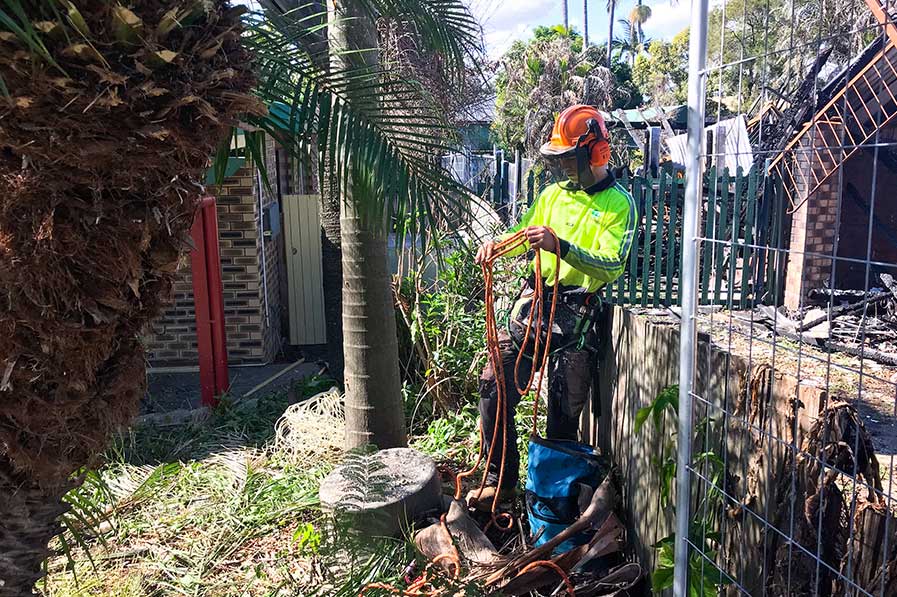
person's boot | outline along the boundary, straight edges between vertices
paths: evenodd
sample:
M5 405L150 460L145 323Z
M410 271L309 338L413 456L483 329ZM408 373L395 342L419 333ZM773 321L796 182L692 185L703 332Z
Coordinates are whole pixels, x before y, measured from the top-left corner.
M496 492L498 488L494 486L485 486L481 494L478 488L469 491L466 497L466 502L469 507L485 512L491 511ZM499 496L499 504L510 502L515 498L517 494L516 487L506 487L501 490Z

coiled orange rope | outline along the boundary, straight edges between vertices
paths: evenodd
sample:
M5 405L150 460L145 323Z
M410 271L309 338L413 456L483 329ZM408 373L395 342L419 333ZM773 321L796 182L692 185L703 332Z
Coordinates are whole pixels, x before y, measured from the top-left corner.
M559 566L554 562L550 560L541 560L530 563L521 570L520 575L524 574L534 569L541 567L549 568L559 575L565 585L568 597L575 597L575 588L567 573Z
M524 229L495 245L492 255L480 265L485 283L486 329L487 348L496 383L497 404L491 444L486 459L486 469L492 463L500 424L501 426L502 458L499 467L498 487L493 498L490 523L505 531L512 529L514 520L508 513L498 514L497 510L505 469L505 455L507 446L507 416L513 416L507 407L507 389L505 385L504 371L494 304L494 262L528 241ZM532 432L537 433L539 395L546 375L550 352L551 334L556 310L558 281L557 274L560 268L559 239L549 227L548 232L554 240L556 265L546 341L543 349L541 336L543 311L543 285L541 281L541 251L536 251L534 267L538 282L533 290L531 307L523 343L516 359L514 373L515 389L522 397L532 385L537 371L535 360L540 357L539 377L534 406ZM520 385L519 368L525 354L530 335L537 325L539 330L535 335L533 348L534 362L527 383ZM455 482L455 499L460 499L462 480L475 472L482 461L485 442L481 423L480 430L480 450L476 461L472 468L457 475ZM481 496L488 476L484 475L478 490L477 499ZM507 521L504 525L499 520Z
M502 435L502 458L499 467L498 487L493 498L490 524L503 531L510 531L514 525L514 519L510 514L497 512L505 466L505 455L507 447L507 417L512 415L507 406L507 390L505 386L504 371L494 304L494 262L527 242L525 230L521 230L503 241L496 244L490 258L481 264L485 284L486 330L487 349L497 385L497 406L491 444L486 459L486 469L493 459L500 423ZM534 382L536 373L535 360L540 357L539 376L533 413L532 433L537 434L539 398L548 367L551 339L557 303L558 277L560 266L560 242L555 232L548 227L548 232L554 240L556 265L545 344L542 348L543 288L541 281L541 251L536 251L534 265L538 282L532 293L533 300L526 327L525 337L515 362L514 375L515 389L521 396L527 393ZM445 590L433 588L428 578L428 570L438 562L448 559L454 566L454 579L459 577L461 566L457 550L452 542L453 554L441 554L429 564L420 578L403 590L380 582L367 584L358 595L362 597L368 590L381 589L405 597L436 597L443 594ZM485 440L481 422L479 430L480 446L476 462L470 469L455 475L455 499L461 499L463 479L475 473L483 459ZM531 562L519 574L523 574L538 567L546 567L557 573L563 580L569 597L575 597L574 587L567 574L555 563L549 560ZM533 329L538 330L533 341L533 363L527 383L520 385L519 370ZM478 490L477 499L482 495L488 477L484 474ZM452 539L442 515L441 525Z

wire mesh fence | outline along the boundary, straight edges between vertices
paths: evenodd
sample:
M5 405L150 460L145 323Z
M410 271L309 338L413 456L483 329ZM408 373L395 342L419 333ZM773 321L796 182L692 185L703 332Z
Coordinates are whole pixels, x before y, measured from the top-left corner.
M719 3L695 0L690 40L688 173L682 215L681 295L683 304L679 412L679 448L676 509L675 592L679 595L747 594L752 595L897 595L897 524L893 478L897 440L897 205L892 196L897 184L897 6L878 0L735 0ZM716 165L734 150L714 137L714 124L736 115L745 115L750 142L735 148L753 164L749 173L718 172ZM698 308L707 303L718 303L718 309Z

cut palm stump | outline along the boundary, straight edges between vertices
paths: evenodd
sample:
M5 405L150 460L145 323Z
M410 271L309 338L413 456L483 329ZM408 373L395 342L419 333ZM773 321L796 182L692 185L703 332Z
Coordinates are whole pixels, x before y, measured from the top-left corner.
M323 507L347 518L354 530L376 536L393 536L427 512L440 511L442 506L441 486L434 461L426 455L410 448L393 448L366 454L350 454L342 465L335 468L321 483L319 495Z

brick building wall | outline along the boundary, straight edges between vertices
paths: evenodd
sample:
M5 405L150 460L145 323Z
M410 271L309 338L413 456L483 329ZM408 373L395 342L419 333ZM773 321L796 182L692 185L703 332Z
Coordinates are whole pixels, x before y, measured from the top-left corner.
M217 205L225 319L229 363L233 364L265 362L272 359L280 349L283 336L281 332L283 310L279 299L282 259L278 259L278 250L282 251L282 234L265 239L265 271L260 258L262 239L259 235L259 213L257 170L247 164L225 180L221 188L209 188L209 192L217 197ZM198 366L198 357L190 259L185 254L175 283L172 306L155 324L144 340L150 366ZM271 196L264 196L263 207L278 207ZM264 304L266 296L268 300L267 311Z
M825 170L830 169L841 151L833 148L842 145L828 125L821 125L805 134L794 157L796 171L802 172L804 176L799 176L795 195L802 202L792 215L788 258L785 283L785 306L792 310L802 306L802 299L810 289L822 287L829 281L831 275L835 241L838 229L837 219L840 185L838 173L831 174L817 189L813 173L821 179Z

